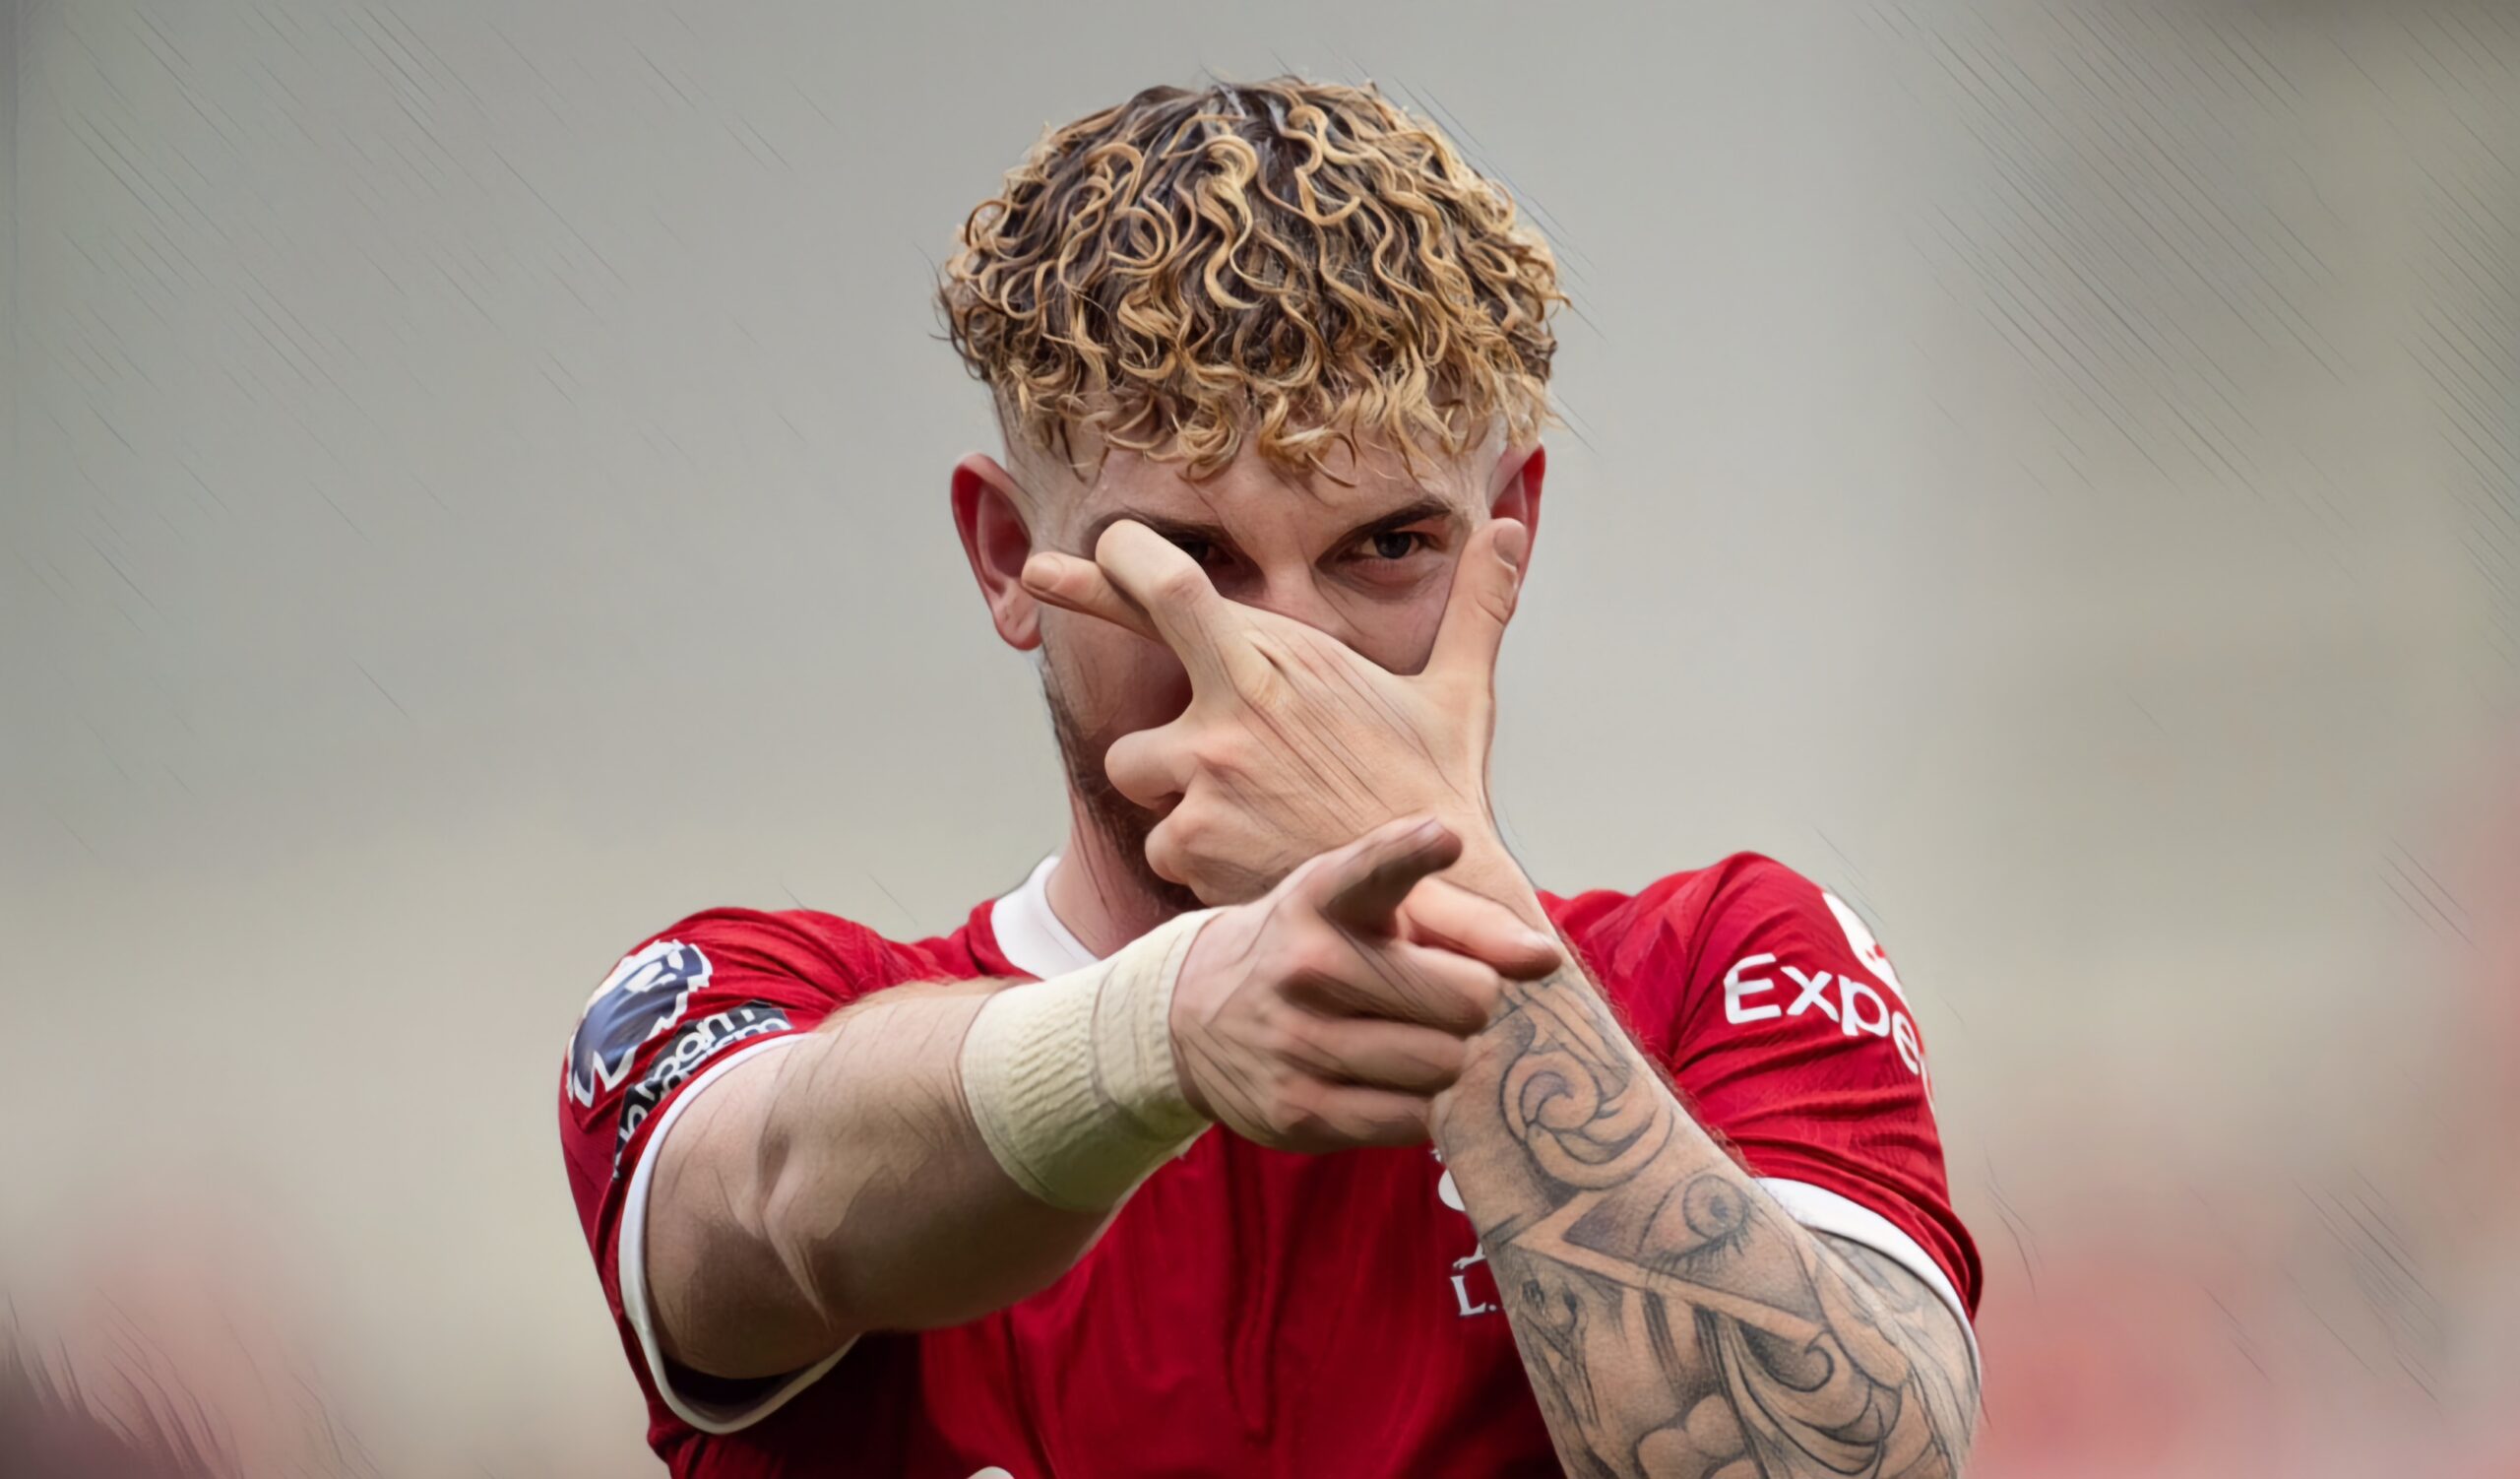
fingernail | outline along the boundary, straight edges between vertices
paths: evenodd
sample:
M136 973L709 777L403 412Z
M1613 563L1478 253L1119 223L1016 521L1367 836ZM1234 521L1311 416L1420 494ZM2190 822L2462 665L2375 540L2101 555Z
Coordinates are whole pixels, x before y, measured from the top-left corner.
M1554 952L1557 948L1557 942L1552 936L1525 927L1521 934L1521 943L1525 949L1536 954L1544 952Z
M1518 523L1509 522L1499 527L1494 547L1496 552L1504 564L1518 571L1523 557L1528 548L1528 531Z

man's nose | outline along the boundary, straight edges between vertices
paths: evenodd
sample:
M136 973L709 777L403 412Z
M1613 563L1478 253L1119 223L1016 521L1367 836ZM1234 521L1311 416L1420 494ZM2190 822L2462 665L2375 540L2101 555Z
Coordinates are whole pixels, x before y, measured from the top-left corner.
M1340 608L1321 588L1310 568L1299 571L1276 573L1233 596L1239 602L1314 628L1354 646L1354 624Z

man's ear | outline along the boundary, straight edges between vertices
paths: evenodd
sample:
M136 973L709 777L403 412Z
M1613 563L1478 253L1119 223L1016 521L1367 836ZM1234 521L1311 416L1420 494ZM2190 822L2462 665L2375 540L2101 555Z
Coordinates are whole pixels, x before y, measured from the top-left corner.
M1546 461L1544 447L1536 443L1527 449L1509 450L1499 462L1499 486L1489 509L1490 518L1515 520L1525 526L1532 546L1537 544ZM1531 546L1527 546L1523 564L1528 571Z
M1019 651L1031 651L1040 644L1040 604L1022 587L1020 572L1033 550L1032 536L1025 521L1014 481L1001 464L985 454L974 452L957 461L951 477L951 501L956 525L974 574L1001 639Z

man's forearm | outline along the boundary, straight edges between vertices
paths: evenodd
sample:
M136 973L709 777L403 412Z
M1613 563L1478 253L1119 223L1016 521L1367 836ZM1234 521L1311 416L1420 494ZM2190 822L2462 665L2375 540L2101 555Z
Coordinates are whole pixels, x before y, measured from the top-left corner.
M669 1357L721 1378L767 1377L808 1366L863 1330L950 1325L1012 1303L1051 1282L1089 1248L1108 1216L1060 1210L1028 1195L1007 1177L974 1127L957 1075L960 1047L992 983L887 991L791 1045L740 1065L707 1092L673 1127L652 1189L647 1252L649 1283Z
M1506 1006L1475 1047L1468 1071L1438 1107L1435 1139L1478 1229L1528 1371L1567 1472L1582 1475L1681 1475L1697 1479L1858 1474L1924 1479L1960 1473L1977 1412L1976 1377L1957 1318L1908 1272L1868 1249L1813 1234L1793 1221L1688 1114L1625 1034L1571 955L1569 967L1545 981L1509 987ZM1492 871L1469 881L1484 892L1523 885Z

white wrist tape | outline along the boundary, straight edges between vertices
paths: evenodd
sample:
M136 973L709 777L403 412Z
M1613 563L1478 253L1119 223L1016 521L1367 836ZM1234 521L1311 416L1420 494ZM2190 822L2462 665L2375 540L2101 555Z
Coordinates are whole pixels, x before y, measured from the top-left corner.
M1215 910L1179 915L1095 966L1048 980L1009 988L988 998L970 1029L959 1060L963 1085L977 1128L997 1162L1025 1191L1051 1205L1082 1212L1110 1210L1165 1162L1182 1153L1208 1125L1182 1095L1173 1057L1169 1019L1174 986L1194 938Z

